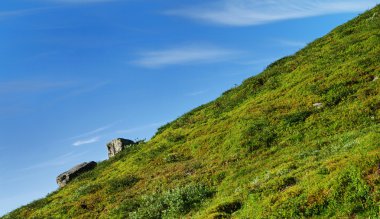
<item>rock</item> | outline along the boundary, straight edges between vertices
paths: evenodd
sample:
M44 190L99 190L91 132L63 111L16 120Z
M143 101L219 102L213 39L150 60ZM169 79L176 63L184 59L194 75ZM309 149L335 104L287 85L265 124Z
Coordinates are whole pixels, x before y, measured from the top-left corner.
M118 139L113 140L109 143L107 144L108 154L109 158L113 157L124 149L136 144L134 141L127 139L118 138Z
M322 108L323 107L323 103L314 103L313 106L317 108Z
M76 166L65 172L59 175L56 180L57 183L61 188L67 185L67 183L71 181L76 177L83 173L91 170L95 168L97 164L96 162L92 161L90 162L85 162Z

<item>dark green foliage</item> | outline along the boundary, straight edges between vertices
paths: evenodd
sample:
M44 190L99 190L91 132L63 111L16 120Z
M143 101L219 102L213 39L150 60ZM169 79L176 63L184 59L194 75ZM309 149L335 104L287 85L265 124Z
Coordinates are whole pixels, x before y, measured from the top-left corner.
M164 159L164 161L168 163L172 163L182 161L184 161L188 159L187 157L181 154L177 153L171 153L167 155Z
M91 194L96 192L102 188L102 186L98 184L87 184L85 185L84 185L78 188L75 192L75 196L78 198L82 197L86 195Z
M319 167L318 174L324 175L328 175L329 174L329 170L325 167L321 167L320 169Z
M343 215L352 215L360 212L367 208L372 207L372 201L370 197L370 188L367 184L363 179L359 170L354 167L350 167L339 175L336 181L332 188L333 193L330 199L328 208L335 209L340 209L340 213Z
M349 85L337 84L339 85L334 85L328 89L325 95L324 94L324 98L326 102L329 106L333 106L338 104L338 103L346 98L351 94L355 92L354 91Z
M287 125L291 125L296 124L300 122L304 122L312 113L311 111L301 111L303 112L299 112L288 115L284 117L284 120Z
M129 214L129 218L149 219L168 218L176 218L187 213L194 208L198 207L203 202L208 198L212 197L213 191L209 188L205 186L201 185L188 185L182 188L178 188L159 194L157 193L144 196L140 201L140 205L139 208Z
M127 217L129 213L134 211L140 207L140 200L130 197L127 197L129 198L123 201L122 201L118 207L112 210L110 214L111 218L127 218Z
M168 123L162 126L157 129L156 135L158 135L162 133L168 128L171 126L171 123Z
M229 202L228 202L221 204L218 207L217 205L216 212L231 214L237 211L242 208L242 204L241 201L237 200Z
M214 184L219 184L224 180L226 176L226 172L223 171L223 172L218 173L212 176L212 180Z
M179 133L169 133L167 137L167 140L172 143L177 143L182 141L185 140L185 136Z
M151 148L150 150L146 152L142 152L137 160L144 160L148 158L150 160L154 159L155 158L168 149L168 146L165 144L159 144L158 146L157 144L155 148Z
M274 128L269 122L268 120L264 119L258 119L247 125L249 126L242 133L241 141L241 145L246 148L251 152L257 149L264 147L268 147L272 145L272 144L275 140L277 135Z
M280 184L278 186L277 190L281 191L287 188L296 184L297 183L297 179L294 177L286 177L282 179L281 178Z
M139 181L139 179L135 176L131 175L127 175L127 176L120 177L109 180L109 183L107 191L111 193L113 193L119 191L124 190L131 187Z

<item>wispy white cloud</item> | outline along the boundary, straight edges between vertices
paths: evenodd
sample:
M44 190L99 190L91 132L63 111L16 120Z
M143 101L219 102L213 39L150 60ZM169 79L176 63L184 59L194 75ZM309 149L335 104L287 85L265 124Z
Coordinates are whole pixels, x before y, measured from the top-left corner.
M74 139L86 137L100 133L109 129L116 125L116 124L120 122L121 121L117 121L109 124L95 129L78 135L76 136L68 138L70 139Z
M49 9L47 8L34 8L30 9L24 9L14 10L4 11L0 11L0 20L6 18L12 17L23 16L32 14L37 13L44 10Z
M87 152L76 153L74 152L70 152L65 154L50 160L30 166L21 170L28 170L44 168L57 166L61 166L71 162L87 153Z
M185 17L189 18L218 24L234 26L240 26L259 25L284 20L318 16L332 14L354 12L360 12L369 9L379 3L377 0L315 0L311 1L307 0L269 0L265 1L255 0L218 0L218 1L201 5L170 10L165 12L165 14Z
M110 84L110 81L106 81L95 83L97 82L93 82L89 81L85 83L76 83L77 86L74 86L76 87L72 89L67 91L66 93L61 96L55 98L50 101L44 105L43 106L43 107L47 107L60 103L64 100L93 92L98 90L104 87L109 84ZM1 95L1 91L0 93Z
M153 123L139 127L132 128L123 130L116 131L117 135L118 134L132 133L142 131L153 128L156 128L164 124L163 122L158 122L160 123Z
M58 7L51 6L53 7L44 7L36 8L20 9L12 10L0 11L0 20L6 18L21 16L25 16L39 13L45 11L49 10L62 8L62 6L56 6ZM53 3L67 4L71 4L71 5L75 4L77 5L84 4L103 3L114 2L119 0L39 0L41 1Z
M45 0L45 2L53 2L58 3L75 4L85 4L100 3L113 2L118 0Z
M34 110L33 104L40 106L42 105L34 101L29 101L31 97L45 94L51 92L61 90L71 85L71 83L67 83L43 82L0 82L0 118L6 118L10 116L28 113Z
M40 81L12 81L10 82L0 82L0 95L3 94L7 94L25 92L34 92L48 90L53 89L62 88L73 85L74 83L69 81L65 82Z
M58 9L62 7L50 6L52 7L44 7L30 8L22 9L8 10L4 10L0 11L0 21L4 19L15 17L28 16L32 15L37 14L51 10Z
M294 47L301 48L306 46L307 44L306 42L293 40L280 39L275 41L277 42L281 45L289 47Z
M83 82L75 81L50 81L26 80L24 81L0 81L0 117L23 113L30 112L47 108L57 104L62 104L63 101L70 98L74 98L81 95L93 92L109 84L109 81L103 81L98 83L90 81ZM28 101L30 97L46 97L46 95L54 95L54 98L41 98L42 102L34 102ZM14 97L18 97L17 102Z
M280 58L280 57L276 58L270 58L258 59L244 60L236 62L236 64L244 65L248 65L252 66L257 65L269 64L273 62L277 59Z
M102 82L92 83L85 84L79 87L78 89L74 90L73 91L68 93L63 97L61 98L64 98L81 95L81 94L88 93L95 91L108 85L112 82L110 81L100 81Z
M96 136L98 137L95 137L88 139L79 140L73 143L73 146L79 146L89 144L95 143L99 141L100 140L100 136Z
M7 18L14 17L24 16L36 14L44 11L48 11L49 10L62 8L62 5L57 5L59 6L46 7L34 8L22 9L10 10L6 10L0 11L0 21ZM119 0L39 0L42 2L46 2L62 4L71 5L82 5L87 4L102 3L115 2Z
M186 96L198 96L203 94L207 92L207 90L199 90L201 91L197 91L191 92L186 94Z
M180 47L161 50L144 52L140 54L140 58L132 62L140 66L150 68L155 68L173 65L186 64L199 64L204 63L217 62L225 60L237 54L237 52L231 50L210 46L194 45L189 46L184 46Z

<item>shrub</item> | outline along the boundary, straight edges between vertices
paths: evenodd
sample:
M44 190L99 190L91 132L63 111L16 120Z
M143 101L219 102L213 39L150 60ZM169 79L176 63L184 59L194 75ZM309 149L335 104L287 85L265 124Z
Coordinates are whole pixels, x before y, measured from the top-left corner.
M329 173L329 172L328 168L324 167L322 167L318 169L317 173L323 175L328 175Z
M140 179L135 176L131 175L128 175L120 178L116 178L109 181L109 186L107 190L109 192L113 192L118 191L131 187L136 184L139 180Z
M298 123L303 122L313 113L310 111L301 111L296 113L290 114L284 117L284 119L283 119L287 125L292 125Z
M183 141L185 138L185 136L178 133L174 133L170 132L169 134L168 132L167 139L168 141L173 143L177 143Z
M226 172L224 171L220 172L212 175L212 177L211 178L213 183L216 184L220 184L226 177Z
M233 200L235 201L226 202L221 204L217 206L215 211L221 213L231 214L237 211L242 208L242 204L240 200Z
M112 210L110 214L110 218L125 218L127 217L129 212L133 212L134 211L140 207L140 203L138 199L132 198L129 197L129 198L123 201L122 202L118 207Z
M337 209L343 215L348 215L356 213L362 211L372 205L372 201L370 198L370 188L362 178L360 170L354 167L351 167L344 171L338 176L332 189L333 192L330 198L328 207L332 215Z
M88 185L83 185L78 188L75 192L74 196L75 198L79 198L86 195L91 193L95 193L97 191L101 189L101 185L99 184L86 184Z
M130 213L129 216L131 218L140 219L161 218L165 217L178 218L182 215L184 215L200 205L202 202L213 195L213 191L209 188L203 185L187 185L187 186L170 190L166 192L159 194L154 194L143 196L143 198L141 199L139 208L135 211Z
M349 85L339 84L338 85L334 85L328 89L324 97L325 100L328 105L332 106L336 105L343 100L349 95L353 93L354 91Z
M246 130L242 132L241 137L241 145L244 147L248 148L249 152L251 152L258 148L271 146L272 144L275 140L277 136L277 135L272 124L271 126L268 121L264 119L259 120L255 121L246 128Z
M175 153L171 153L167 155L164 159L165 162L167 163L171 163L187 160L188 158L181 154Z
M279 185L278 186L278 190L281 191L287 188L296 184L297 183L297 179L294 177L285 177L285 178L281 180Z

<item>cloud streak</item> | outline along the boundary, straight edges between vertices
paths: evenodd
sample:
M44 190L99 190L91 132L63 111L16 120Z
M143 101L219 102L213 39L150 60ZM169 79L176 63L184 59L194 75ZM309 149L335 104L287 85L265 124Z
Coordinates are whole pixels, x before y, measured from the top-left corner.
M295 19L341 13L361 12L375 6L379 2L374 0L365 0L361 1L353 0L316 0L312 1L304 0L269 0L265 1L255 0L219 0L216 2L190 7L171 10L165 12L164 14L184 17L216 24L235 26L243 26L258 25L280 21L284 20Z
M193 97L194 96L198 96L206 93L208 91L206 90L199 90L201 91L190 92L192 93L187 93L186 96Z
M116 125L116 124L120 122L121 121L117 121L115 122L114 122L110 124L103 126L87 132L70 138L68 139L75 139L79 138L86 137L97 134L104 131L109 129Z
M40 163L30 166L21 170L24 170L22 171L29 170L44 168L57 166L61 166L71 162L77 158L81 157L82 156L88 152L77 153L71 152L66 154L65 154L50 160Z
M58 7L38 7L40 8L36 8L20 9L14 10L0 11L0 21L3 19L14 17L18 17L32 15L40 13L46 11L60 8Z
M308 44L302 41L298 41L292 40L279 39L281 40L276 40L279 44L285 46L290 47L294 47L301 48L306 46Z
M95 143L99 141L100 140L100 136L96 136L98 137L95 137L88 139L79 140L73 143L73 146L81 146L83 145Z
M153 128L156 128L164 124L165 123L159 122L161 123L153 123L139 127L131 128L129 129L116 131L117 135L118 134L132 133L142 131Z
M23 9L7 11L0 11L0 19L5 18L19 16L23 16L33 14L42 11L42 10L46 10L46 8L36 8L34 9Z
M186 46L180 47L161 50L144 52L140 54L140 58L132 62L133 63L139 66L149 68L156 68L168 66L173 65L194 64L198 64L214 62L219 62L230 58L238 52L220 48L209 46L191 45L193 46Z
M63 8L60 6L56 6L58 7L44 7L36 8L20 9L14 10L0 11L0 20L3 19L12 17L25 16L40 13L40 12L49 10ZM44 0L44 2L57 3L69 5L81 5L99 3L105 3L119 1L117 0Z
M100 3L113 2L118 0L44 0L47 2L63 3L70 4L85 4Z
M64 82L34 81L13 81L11 82L0 82L0 95L3 94L30 92L35 92L53 89L63 88L74 85L74 83L72 82Z

